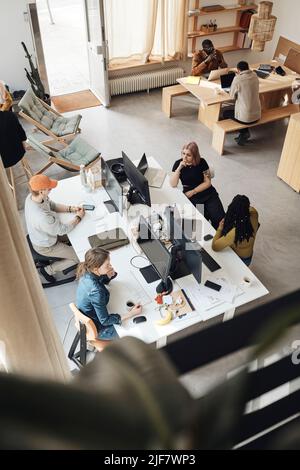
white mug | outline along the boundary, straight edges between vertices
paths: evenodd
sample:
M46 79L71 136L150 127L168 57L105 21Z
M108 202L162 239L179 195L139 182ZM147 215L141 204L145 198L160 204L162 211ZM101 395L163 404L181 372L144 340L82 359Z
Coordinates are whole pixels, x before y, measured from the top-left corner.
M126 303L126 307L127 311L131 311L133 308L135 304L132 300L128 300Z
M242 283L244 287L248 287L247 288L251 286L252 282L251 278L247 276L246 275L243 279Z

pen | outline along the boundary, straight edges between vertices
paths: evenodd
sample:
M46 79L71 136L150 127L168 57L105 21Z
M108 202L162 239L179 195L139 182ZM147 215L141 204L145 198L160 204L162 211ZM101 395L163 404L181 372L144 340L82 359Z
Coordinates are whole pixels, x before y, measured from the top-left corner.
M186 300L188 303L191 309L194 311L195 309L191 301L187 295L184 289L181 289L182 292L186 299Z

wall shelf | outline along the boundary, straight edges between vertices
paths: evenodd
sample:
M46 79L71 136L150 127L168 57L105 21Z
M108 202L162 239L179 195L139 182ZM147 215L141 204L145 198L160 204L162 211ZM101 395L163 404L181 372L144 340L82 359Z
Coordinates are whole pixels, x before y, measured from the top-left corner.
M200 13L199 13L188 14L189 17L206 16L208 15L212 16L215 14L225 13L232 12L240 12L249 10L254 9L252 10L257 10L257 5L255 4L251 4L249 5L245 5L234 8L226 8L218 10L207 12L200 11Z
M216 30L211 32L197 31L192 32L188 33L188 38L192 38L206 36L222 34L233 32L236 32L245 31L245 28L243 28L239 26L232 26L230 27L219 28Z
M201 11L201 5L203 5L202 0L190 0L190 7L189 11L196 10L199 11L192 14L188 13L189 31L187 35L188 40L192 41L189 49L190 55L200 48L201 48L198 39L212 36L232 33L232 36L227 41L231 43L227 45L225 39L222 46L216 48L222 52L229 52L249 49L249 47L240 47L243 41L240 33L247 33L248 29L244 27L240 26L241 19L244 12L249 10L253 10L257 11L258 7L257 4L253 3L246 5L237 5L233 8L226 8L219 10L208 12ZM206 18L207 17L213 18L220 14L225 15L223 14L230 13L234 15L235 24L228 26L222 26L220 17L218 20L218 28L214 31L201 31L201 26L205 21L201 20L202 17ZM223 24L227 25L224 21Z

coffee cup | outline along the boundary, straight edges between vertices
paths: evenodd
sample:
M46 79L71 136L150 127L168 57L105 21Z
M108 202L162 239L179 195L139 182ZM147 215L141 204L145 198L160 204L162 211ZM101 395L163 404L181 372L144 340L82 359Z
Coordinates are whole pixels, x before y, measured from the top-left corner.
M242 283L244 287L250 287L250 286L252 282L251 278L247 276L246 275L243 279L243 282Z
M136 304L132 301L130 300L126 302L126 307L127 311L131 311L135 305Z

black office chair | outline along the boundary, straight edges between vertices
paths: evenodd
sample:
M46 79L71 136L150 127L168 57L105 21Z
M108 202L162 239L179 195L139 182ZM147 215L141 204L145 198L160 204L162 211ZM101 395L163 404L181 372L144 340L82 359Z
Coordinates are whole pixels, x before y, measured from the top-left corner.
M54 262L59 260L62 258L52 257L48 257L40 254L35 251L28 234L26 237L35 265L38 271L41 267L45 267L50 265ZM42 283L43 288L47 288L61 285L73 282L76 278L76 276L73 276L66 279L60 280L54 282ZM62 271L63 274L66 275L75 270L77 266L77 264Z

